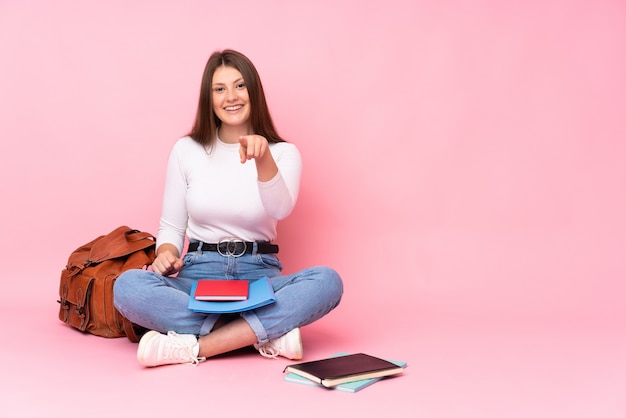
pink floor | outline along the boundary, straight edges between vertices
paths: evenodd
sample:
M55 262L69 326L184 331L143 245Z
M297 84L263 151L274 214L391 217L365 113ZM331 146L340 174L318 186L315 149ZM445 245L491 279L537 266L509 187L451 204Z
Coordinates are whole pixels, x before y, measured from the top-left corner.
M284 382L281 371L289 361L264 359L253 350L244 350L203 363L196 367L182 365L143 369L135 360L135 345L123 339L109 340L74 332L56 319L55 282L35 291L26 309L25 298L15 298L0 305L3 336L0 390L0 410L3 417L115 417L138 416L154 417L179 416L241 417L260 416L287 417L356 417L362 414L407 417L626 417L626 337L623 330L589 324L515 323L441 318L427 311L411 317L405 311L387 315L364 312L357 317L350 307L341 307L326 318L304 329L305 360L317 359L342 351L363 351L388 358L408 361L405 375L382 381L355 394L331 391Z

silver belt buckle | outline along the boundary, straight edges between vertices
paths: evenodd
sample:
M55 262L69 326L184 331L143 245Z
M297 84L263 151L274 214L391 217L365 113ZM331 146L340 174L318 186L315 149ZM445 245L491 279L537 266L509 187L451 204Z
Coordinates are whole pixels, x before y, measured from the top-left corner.
M247 249L247 245L245 241L238 239L223 239L218 242L217 247L217 252L221 255L225 257L240 257L246 253ZM243 246L241 252L237 251L237 244L242 242ZM225 251L222 251L222 245L225 244Z

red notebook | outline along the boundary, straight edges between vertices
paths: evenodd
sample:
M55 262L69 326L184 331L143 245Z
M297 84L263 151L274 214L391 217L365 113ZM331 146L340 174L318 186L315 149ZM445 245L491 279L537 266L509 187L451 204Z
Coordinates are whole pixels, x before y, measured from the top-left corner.
M194 297L196 300L209 301L239 301L248 299L249 284L249 280L213 280L203 279L198 281Z

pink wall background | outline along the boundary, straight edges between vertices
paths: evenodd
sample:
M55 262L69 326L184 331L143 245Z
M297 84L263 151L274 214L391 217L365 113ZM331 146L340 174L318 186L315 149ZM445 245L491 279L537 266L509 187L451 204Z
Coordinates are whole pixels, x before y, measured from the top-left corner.
M348 284L344 312L397 307L395 296L410 296L414 310L447 315L552 320L598 320L624 323L622 304L626 266L626 130L624 121L626 100L626 7L619 1L492 2L487 0L434 3L429 1L354 2L244 2L236 6L223 2L109 2L106 7L89 2L4 2L0 5L0 113L2 206L0 250L6 275L14 276L37 270L37 292L56 293L56 277L72 248L123 223L154 232L158 222L164 166L169 148L192 124L203 65L211 51L229 46L244 52L256 63L263 79L273 115L282 134L302 149L305 165L303 189L298 209L282 224L280 241L288 270L319 263L334 265ZM23 286L18 280L5 282L9 286Z
M280 229L284 260L290 270L316 263L335 265L347 282L346 311L396 306L395 295L410 296L415 309L450 315L570 320L597 319L623 322L626 317L621 306L626 268L626 130L624 121L626 100L626 8L621 1L531 2L519 6L508 2L468 1L436 3L427 1L353 2L244 2L240 5L200 2L109 2L107 7L88 2L4 2L0 5L2 205L0 253L10 276L37 269L42 292L55 292L57 273L74 247L122 223L155 232L158 219L165 160L172 142L187 131L192 123L203 65L211 51L229 46L244 52L258 65L279 132L300 147L306 164L300 205Z
M376 394L401 395L405 405L417 394L422 408L453 408L426 416L472 416L470 406L477 416L505 416L510 404L526 405L520 416L554 416L555 398L543 397L544 390L569 388L558 405L590 398L588 388L596 388L590 404L572 406L564 416L623 416L626 404L612 410L607 398L624 392L624 343L611 340L624 334L626 257L626 3L617 0L537 1L342 1L289 2L276 0L228 2L184 1L0 1L0 220L3 287L0 298L4 328L45 332L57 359L68 344L81 344L56 321L59 274L72 249L122 224L156 233L165 165L172 142L187 132L193 121L202 70L212 50L234 47L252 58L260 72L276 124L283 135L300 147L305 165L301 197L294 214L280 226L281 256L289 272L314 263L335 266L345 278L346 292L342 306L310 330L307 352L320 356L340 350L364 350L410 362L407 378L369 389L370 397L361 397L365 410L375 406ZM110 374L115 383L123 373L136 391L159 373L188 374L175 368L152 373L128 373L136 367L131 348L116 340L120 358L92 375ZM52 364L27 354L16 345L17 354L5 355L10 376L21 376L27 366L50 391L58 380L40 376ZM14 318L26 301L46 312L29 320L47 323L28 326ZM281 390L297 392L284 384L265 373L254 374L253 389L278 384ZM467 323L507 332L484 337L467 330ZM532 343L516 330L545 329L545 338ZM101 360L116 353L98 340ZM554 333L584 332L574 343ZM41 404L59 402L55 394L43 391ZM196 379L218 379L210 367ZM444 335L440 324L455 323L454 332ZM515 384L501 385L508 375L520 377ZM559 377L545 383L544 369ZM575 375L571 363L582 367L584 375ZM616 384L598 387L596 378ZM24 388L31 388L32 380L24 375ZM455 405L448 401L456 383ZM545 402L532 410L527 401ZM354 411L348 397L343 411ZM591 359L609 359L600 366ZM260 361L254 367L271 367Z

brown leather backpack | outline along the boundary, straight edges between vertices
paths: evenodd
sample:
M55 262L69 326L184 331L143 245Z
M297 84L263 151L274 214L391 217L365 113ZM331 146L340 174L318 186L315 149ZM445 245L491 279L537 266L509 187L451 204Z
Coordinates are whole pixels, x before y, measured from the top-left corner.
M155 260L155 239L151 234L132 229L126 226L121 226L106 235L101 236L78 248L70 254L66 267L62 270L59 289L60 301L59 319L73 327L82 331L103 337L112 338L125 336L133 342L137 342L141 333L146 330L133 324L116 310L113 303L113 285L119 274L128 269L146 268Z

